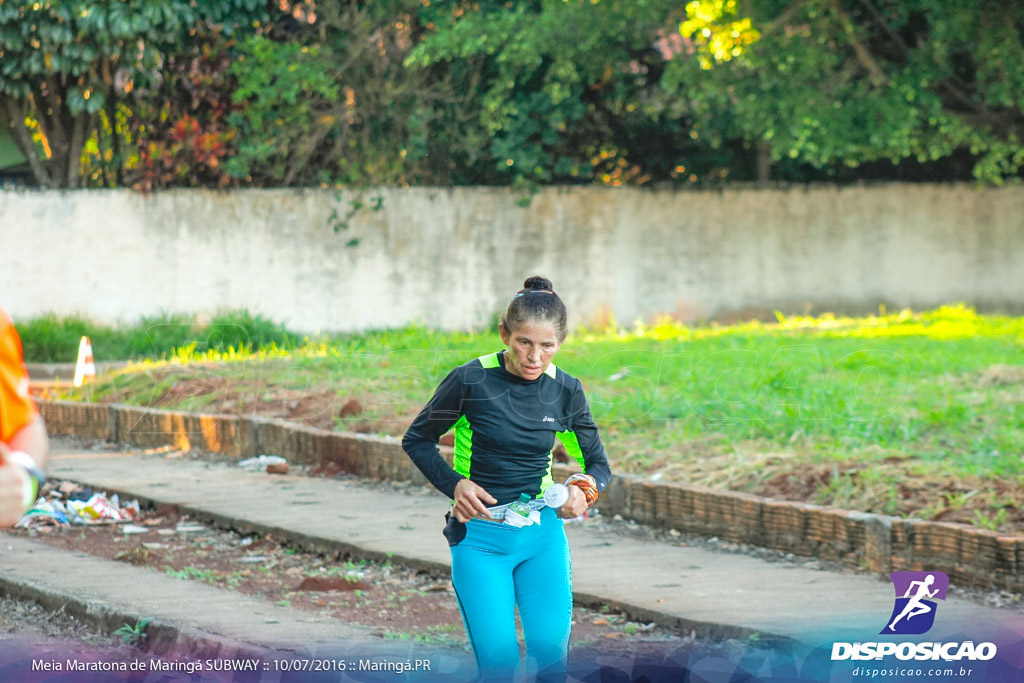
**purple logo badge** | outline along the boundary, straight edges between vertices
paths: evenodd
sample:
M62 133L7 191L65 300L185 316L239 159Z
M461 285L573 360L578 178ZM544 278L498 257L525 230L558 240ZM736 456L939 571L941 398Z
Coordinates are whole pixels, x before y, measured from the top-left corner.
M898 571L890 574L895 590L895 602L892 614L881 634L900 634L909 635L926 633L933 626L937 604L934 599L945 600L949 583L948 575L940 571Z

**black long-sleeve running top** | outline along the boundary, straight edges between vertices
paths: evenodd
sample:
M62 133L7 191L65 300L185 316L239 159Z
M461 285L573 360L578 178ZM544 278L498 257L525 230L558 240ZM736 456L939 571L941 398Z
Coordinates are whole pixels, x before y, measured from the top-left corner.
M580 464L584 472L594 477L599 490L604 490L612 476L603 447L580 382L552 364L537 380L527 380L507 371L502 351L474 359L452 370L441 383L430 400L411 424L402 441L404 450L432 484L449 498L454 498L455 485L467 477L484 488L502 504L516 500L522 492L537 498L551 483L552 448L557 437ZM445 461L437 447L438 439L454 427L455 437L454 468Z

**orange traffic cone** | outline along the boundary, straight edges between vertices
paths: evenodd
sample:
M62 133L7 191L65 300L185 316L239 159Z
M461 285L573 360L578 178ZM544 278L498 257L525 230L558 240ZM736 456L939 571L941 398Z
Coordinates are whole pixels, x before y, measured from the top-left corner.
M96 378L96 372L90 340L86 335L81 338L76 367L74 381L74 386L78 387L82 385L87 378Z

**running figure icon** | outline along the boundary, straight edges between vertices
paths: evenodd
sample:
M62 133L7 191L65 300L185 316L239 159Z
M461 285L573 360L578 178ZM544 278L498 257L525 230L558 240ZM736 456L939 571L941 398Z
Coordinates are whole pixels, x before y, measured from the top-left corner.
M894 602L892 610L880 634L885 635L899 634L903 635L922 634L930 630L934 623L938 609L938 602L946 599L949 586L949 576L941 570L912 571L894 571L890 575L894 590Z
M927 613L932 611L932 606L923 602L923 598L934 598L940 589L928 590L935 583L935 574L928 574L923 580L911 582L903 598L910 598L899 615L887 626L889 631L896 632L895 627L900 620L905 618L909 621L912 617Z

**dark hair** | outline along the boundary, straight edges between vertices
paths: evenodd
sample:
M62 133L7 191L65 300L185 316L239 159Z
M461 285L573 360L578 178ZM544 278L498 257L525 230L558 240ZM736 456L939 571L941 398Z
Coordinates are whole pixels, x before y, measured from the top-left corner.
M500 321L507 331L511 331L530 321L549 321L554 327L560 344L565 339L567 332L567 316L566 307L554 289L550 280L540 276L526 278L523 288L513 298Z

